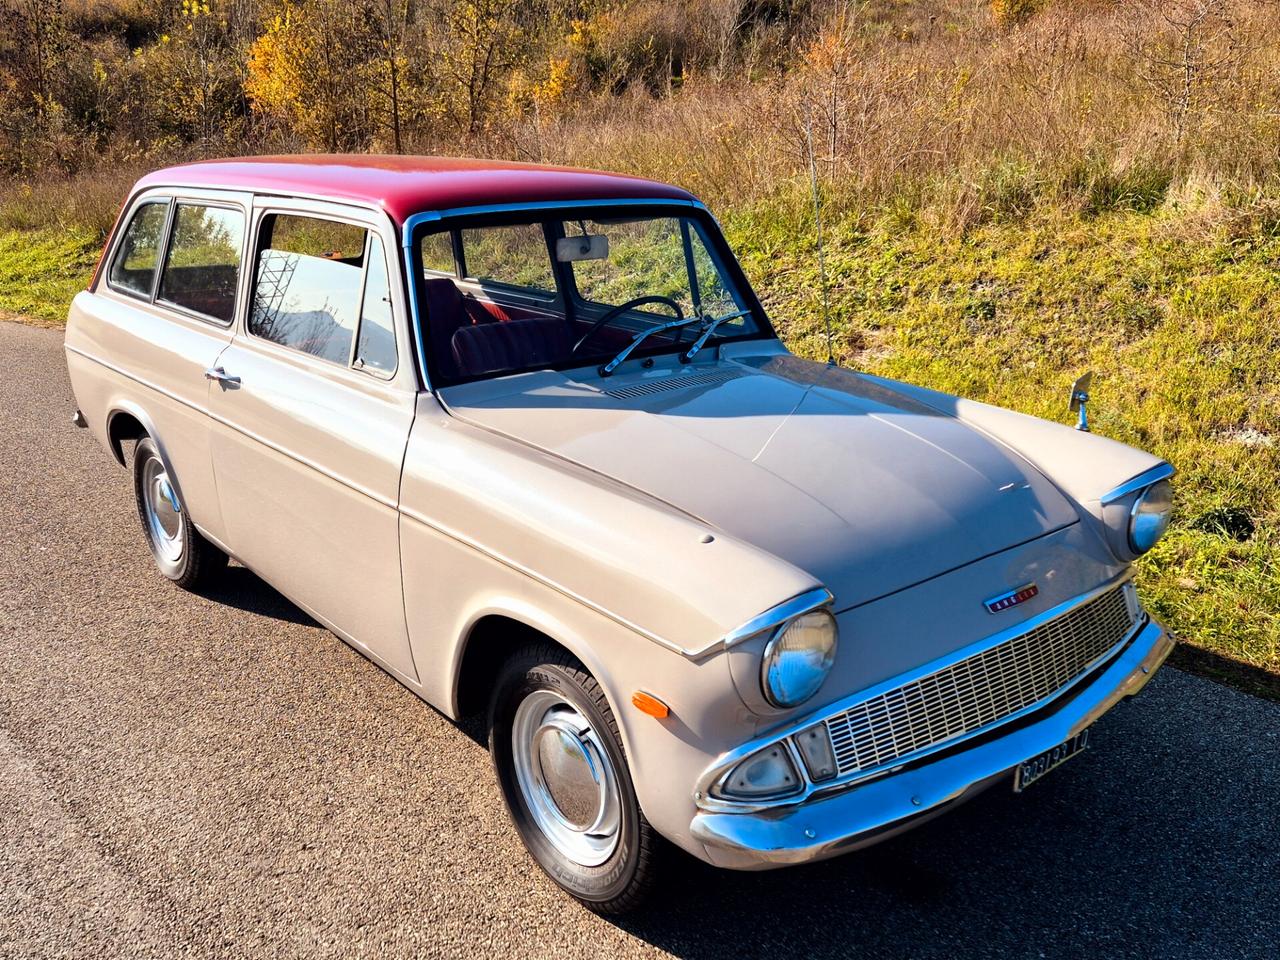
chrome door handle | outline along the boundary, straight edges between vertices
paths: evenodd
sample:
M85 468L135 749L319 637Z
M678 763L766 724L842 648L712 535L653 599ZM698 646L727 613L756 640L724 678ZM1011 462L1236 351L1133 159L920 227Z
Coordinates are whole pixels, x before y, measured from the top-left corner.
M204 372L205 379L218 382L223 384L238 385L241 383L241 377L227 374L223 367L218 366L209 369Z

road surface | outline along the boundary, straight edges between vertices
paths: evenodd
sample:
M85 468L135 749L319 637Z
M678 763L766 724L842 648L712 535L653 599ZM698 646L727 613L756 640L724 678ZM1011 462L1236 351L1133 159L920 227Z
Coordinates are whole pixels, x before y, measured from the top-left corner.
M725 874L686 859L648 915L615 923L593 916L557 891L532 865L506 821L483 748L240 567L215 597L185 595L154 572L139 529L127 477L85 431L73 429L59 332L0 324L0 957L674 956L691 958L1274 957L1280 955L1280 707L1168 668L1138 697L1099 723L1090 750L1020 796L999 789L906 836L827 864L760 875Z

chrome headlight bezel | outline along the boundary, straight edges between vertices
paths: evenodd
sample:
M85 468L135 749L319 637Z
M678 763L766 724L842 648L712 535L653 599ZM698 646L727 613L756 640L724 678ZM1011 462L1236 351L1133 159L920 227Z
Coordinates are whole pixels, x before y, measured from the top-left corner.
M1099 517L1104 526L1106 540L1112 553L1122 562L1132 562L1150 550L1167 530L1172 513L1172 486L1170 481L1176 471L1166 461L1134 477L1100 497L1101 513ZM1154 497L1165 497L1163 520L1153 536L1135 536L1135 522L1144 514L1144 506L1154 502Z
M807 701L817 694L833 667L838 648L839 630L837 620L830 610L825 606L796 615L777 627L764 649L761 661L760 683L765 700L776 708L791 709Z
M1172 488L1169 479L1165 478L1149 485L1138 494L1129 512L1127 535L1128 546L1135 556L1141 556L1154 547L1168 530L1172 514Z

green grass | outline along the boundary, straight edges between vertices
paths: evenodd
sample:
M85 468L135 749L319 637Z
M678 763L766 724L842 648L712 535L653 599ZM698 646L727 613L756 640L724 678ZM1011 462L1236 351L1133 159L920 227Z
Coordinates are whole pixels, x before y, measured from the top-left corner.
M1280 697L1280 395L1280 234L1273 216L1182 208L1169 199L1132 202L1133 189L1108 186L1112 194L1069 210L1041 201L995 204L968 230L932 230L907 202L878 212L834 209L827 223L827 254L837 357L851 366L1065 422L1069 382L1087 368L1095 372L1090 411L1096 432L1151 450L1177 466L1175 521L1171 532L1139 566L1143 598L1185 644L1193 646L1183 663L1247 689ZM825 357L817 260L808 205L800 193L727 213L725 228L790 347L804 355ZM85 284L98 251L97 232L42 231L0 233L0 308L45 323L61 323L70 297Z
M89 281L101 247L101 239L96 231L45 229L32 231L0 230L0 315L16 315L42 326L59 326L64 323L70 301Z
M1221 216L1216 226L1166 203L1102 213L1037 213L951 235L934 232L899 214L846 213L828 222L827 262L837 357L854 367L1069 423L1065 400L1072 378L1089 368L1095 372L1090 408L1095 431L1164 456L1177 467L1175 520L1170 533L1139 566L1143 597L1183 643L1280 675L1280 442L1280 240L1267 225ZM816 256L803 200L794 198L729 217L726 227L787 341L800 353L825 357Z

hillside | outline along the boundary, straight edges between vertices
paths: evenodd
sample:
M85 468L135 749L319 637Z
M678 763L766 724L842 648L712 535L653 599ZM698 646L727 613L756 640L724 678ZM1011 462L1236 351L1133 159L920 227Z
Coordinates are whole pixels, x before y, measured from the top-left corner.
M1095 370L1092 413L1097 431L1153 450L1180 468L1173 532L1140 566L1144 596L1194 652L1195 667L1280 696L1280 536L1280 324L1275 306L1280 230L1280 6L1263 0L606 0L391 0L232 0L174 4L151 0L0 0L15 27L0 44L0 311L55 325L88 273L129 183L141 171L176 159L243 153L336 149L477 154L625 170L682 184L711 203L790 346L805 355L825 356L808 177L813 163L823 196L836 356L852 366L1065 421L1065 389L1080 371Z

